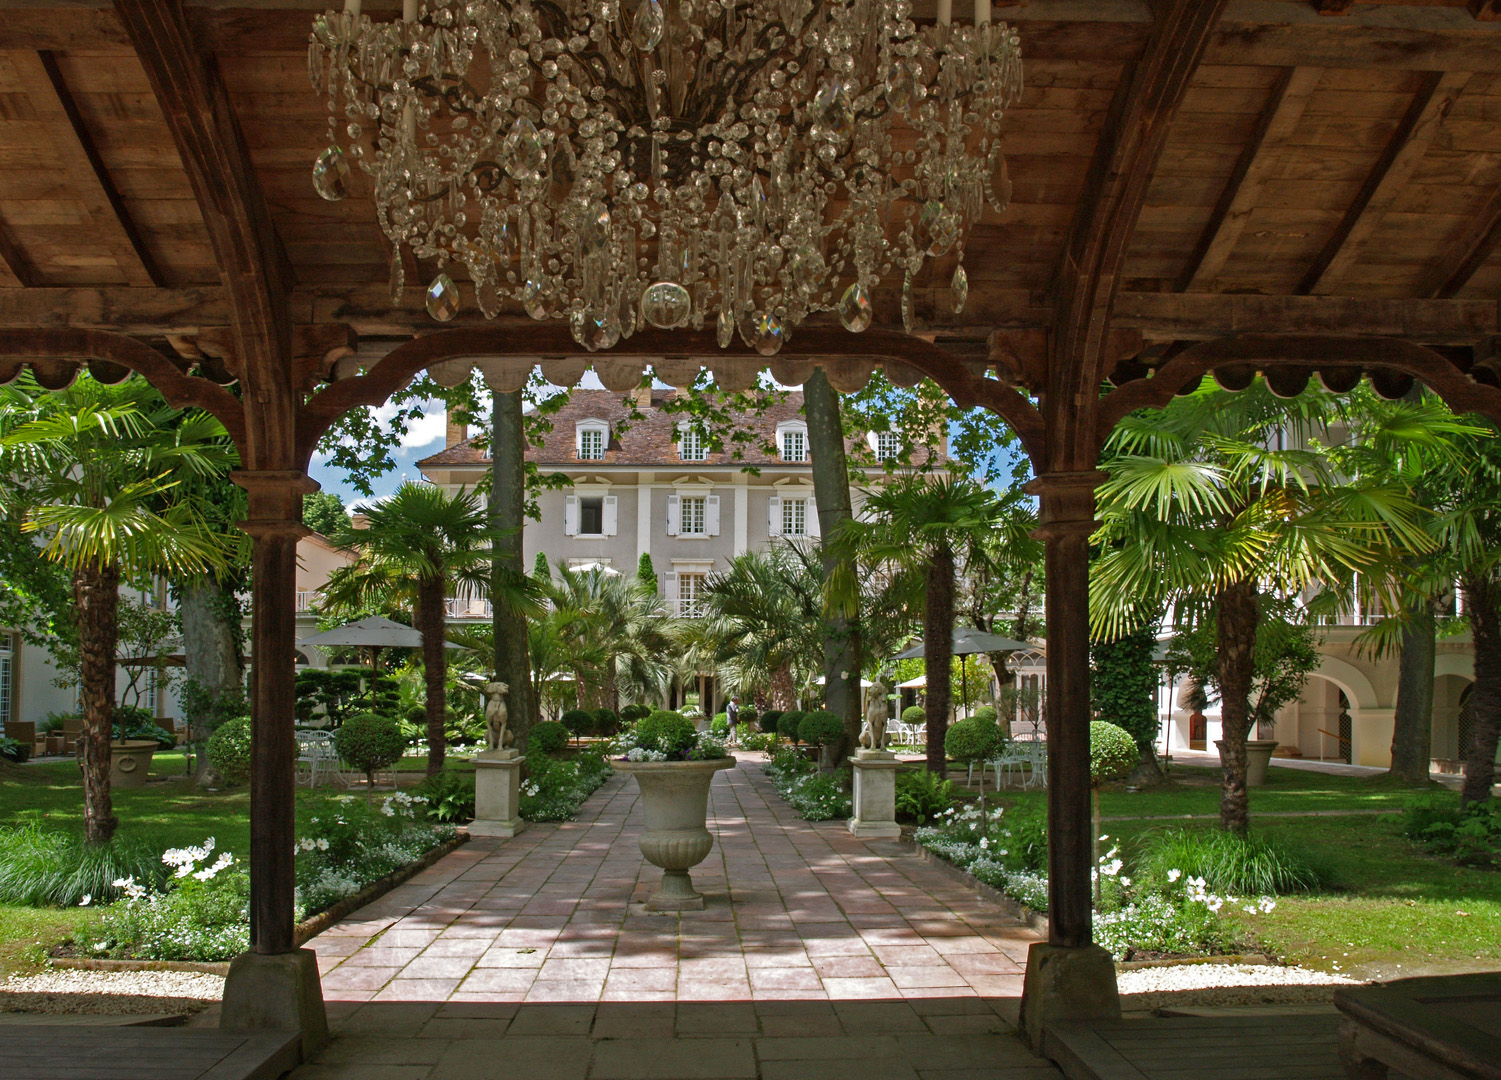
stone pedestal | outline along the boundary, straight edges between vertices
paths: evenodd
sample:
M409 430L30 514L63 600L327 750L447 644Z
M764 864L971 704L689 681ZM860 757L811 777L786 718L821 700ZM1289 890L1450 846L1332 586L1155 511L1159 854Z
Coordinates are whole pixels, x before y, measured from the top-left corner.
M271 1029L300 1031L302 1035L301 1056L306 1061L327 1042L329 1035L316 954L312 949L301 948L289 953L273 954L245 953L231 961L223 992L220 1025L222 1029L243 1030Z
M1093 944L1081 947L1068 947L1039 942L1030 945L1020 1009L1020 1027L1035 1053L1046 1056L1044 1037L1046 1025L1060 1021L1103 1019L1120 1019L1121 1013L1114 960L1104 948Z
M484 750L472 759L476 769L476 804L475 819L468 827L469 835L509 838L522 831L526 824L519 818L520 772L525 758L512 749Z
M849 831L859 839L899 839L900 829L895 820L895 779L900 763L892 753L883 750L861 749L850 759L853 766L853 815L848 824Z

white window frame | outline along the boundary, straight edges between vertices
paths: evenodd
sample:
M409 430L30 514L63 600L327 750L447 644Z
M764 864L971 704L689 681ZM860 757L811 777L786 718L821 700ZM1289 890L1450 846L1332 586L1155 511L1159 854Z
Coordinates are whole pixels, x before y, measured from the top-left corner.
M778 425L777 436L778 456L784 463L807 464L811 459L810 442L806 423L801 421L784 421ZM797 436L801 443L801 455L796 457L788 454L788 442L790 436Z
M7 725L14 719L16 706L15 696L17 667L16 662L17 650L15 634L5 631L0 631L0 732L4 732Z
M678 453L680 460L700 462L707 460L709 451L708 440L702 432L697 430L690 425L685 424L679 426Z
M575 458L580 461L591 460L596 461L604 459L608 451L610 436L610 425L608 421L600 419L586 419L578 422L576 426L575 447ZM584 456L585 435L593 436L597 434L599 451L597 456Z
M564 536L571 538L591 540L608 538L617 535L619 530L618 497L608 493L607 488L580 488L564 496ZM598 498L602 499L601 514L601 531L597 533L582 533L582 502L583 498Z
M805 498L783 498L781 502L781 536L804 537L809 535L808 523L809 517L809 500Z
M688 537L707 536L707 519L708 495L684 495L679 497L678 535Z
M721 510L720 495L714 494L710 484L694 484L669 493L667 500L666 532L668 536L686 539L703 539L719 536L721 529ZM701 526L702 531L688 531L683 526L688 512L685 500L703 499L703 516L701 522L695 521L689 524Z
M899 432L887 430L869 432L869 444L877 461L893 460L900 457L903 449L903 443ZM889 452L883 452L882 445L885 440L890 440L891 446Z

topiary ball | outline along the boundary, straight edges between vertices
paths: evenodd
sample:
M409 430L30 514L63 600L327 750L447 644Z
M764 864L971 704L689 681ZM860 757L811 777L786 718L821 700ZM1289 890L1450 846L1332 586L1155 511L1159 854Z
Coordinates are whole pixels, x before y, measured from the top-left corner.
M406 740L397 721L393 718L367 712L354 715L344 722L334 736L335 745L340 757L354 767L366 773L368 779L372 780L375 771L389 767L399 761L406 749Z
M561 723L554 721L544 721L533 726L528 736L527 750L548 755L555 754L566 746L569 738L568 729Z
M925 723L926 719L926 714L923 707L914 705L909 707L902 712L901 718L903 723L911 725L919 725Z
M844 725L838 716L831 712L821 710L807 713L803 716L798 729L799 738L802 743L821 747L835 743L844 736Z
M616 733L619 727L620 719L612 709L601 707L594 712L594 731L599 735L608 737Z
M743 723L754 724L757 722L757 711L752 707L748 705L740 708L737 715L737 724Z
M649 716L652 710L649 706L637 703L624 706L620 711L620 720L629 724L633 724Z
M710 722L709 729L712 734L722 737L728 734L730 725L727 713L722 712L715 715Z
M1129 774L1139 761L1138 749L1132 736L1120 726L1103 721L1093 721L1090 726L1090 750L1091 784L1096 787Z
M779 710L772 709L762 713L758 721L760 732L767 734L778 734L778 723L783 713Z
M995 756L1003 742L1002 733L993 719L983 719L977 715L956 722L948 728L944 742L945 753L949 758L966 763L987 760Z
M783 713L779 718L777 725L777 733L782 737L794 743L798 742L800 737L799 732L801 722L805 713L794 710Z
M986 720L993 724L997 723L999 714L996 708L990 705L982 705L973 710L970 718L977 719Z
M636 724L635 735L637 745L643 749L665 753L671 758L684 756L697 743L697 732L694 722L674 711L658 710Z
M220 725L208 739L206 746L209 761L214 770L227 783L238 784L248 779L251 766L251 720L247 717L236 717Z
M595 717L593 713L582 709L569 709L562 714L561 721L566 730L577 738L590 733L595 729Z

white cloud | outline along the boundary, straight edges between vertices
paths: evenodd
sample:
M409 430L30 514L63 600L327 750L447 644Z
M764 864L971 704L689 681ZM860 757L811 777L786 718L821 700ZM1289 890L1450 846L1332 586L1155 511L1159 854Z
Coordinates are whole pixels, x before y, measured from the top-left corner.
M446 433L446 412L441 402L430 399L422 403L423 414L415 419L408 421L407 430L398 444L401 449L422 448L444 438ZM401 407L388 402L374 410L374 421L383 426L389 426Z

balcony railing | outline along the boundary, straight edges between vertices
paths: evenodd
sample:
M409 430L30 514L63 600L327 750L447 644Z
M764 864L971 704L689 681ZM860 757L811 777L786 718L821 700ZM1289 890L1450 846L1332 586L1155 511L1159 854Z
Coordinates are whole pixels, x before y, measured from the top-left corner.
M492 603L487 599L450 597L445 602L445 614L450 618L491 618L493 611Z

